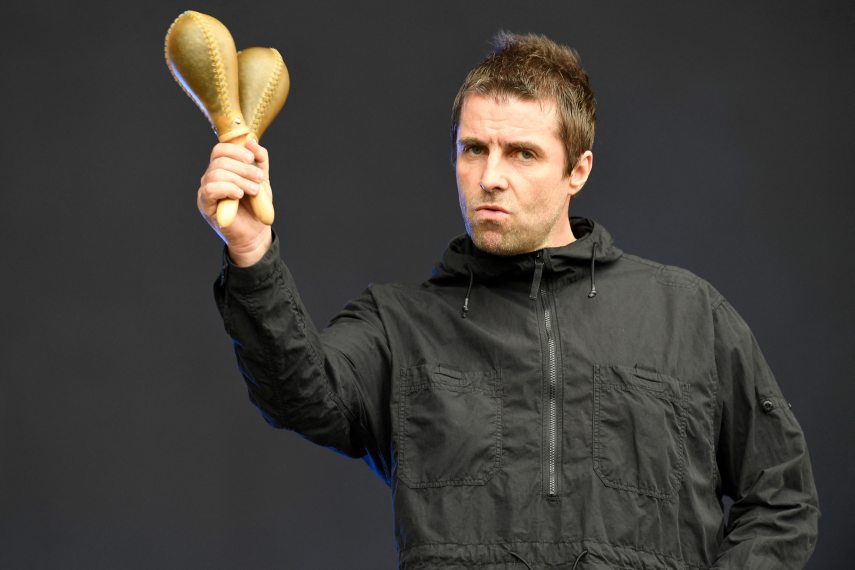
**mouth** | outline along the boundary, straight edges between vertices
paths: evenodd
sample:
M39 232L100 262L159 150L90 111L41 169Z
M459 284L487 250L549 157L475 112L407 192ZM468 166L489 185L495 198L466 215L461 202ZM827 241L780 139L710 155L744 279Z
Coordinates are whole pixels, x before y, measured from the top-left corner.
M479 206L474 209L473 217L476 221L484 223L487 222L500 223L507 219L510 215L510 212L498 205L485 204Z
M493 205L488 204L484 205L481 205L474 209L477 212L493 212L498 213L509 214L510 212L498 205Z

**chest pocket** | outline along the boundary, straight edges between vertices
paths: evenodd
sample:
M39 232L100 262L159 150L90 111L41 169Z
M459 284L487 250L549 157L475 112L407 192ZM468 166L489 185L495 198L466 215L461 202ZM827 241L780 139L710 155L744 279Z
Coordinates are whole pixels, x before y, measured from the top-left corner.
M502 400L501 377L498 371L463 371L441 364L404 368L400 371L397 463L398 477L411 488L457 485L484 485L500 467L502 452Z
M596 474L606 486L666 500L676 493L682 482L686 460L686 409L687 387L676 378L627 366L594 366L593 437L593 463Z

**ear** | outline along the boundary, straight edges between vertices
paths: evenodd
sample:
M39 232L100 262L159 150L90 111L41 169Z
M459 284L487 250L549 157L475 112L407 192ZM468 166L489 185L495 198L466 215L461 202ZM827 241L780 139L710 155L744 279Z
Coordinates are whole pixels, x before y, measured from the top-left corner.
M568 177L569 196L573 196L581 190L588 178L592 169L593 161L593 155L591 151L587 150L581 154L573 169Z

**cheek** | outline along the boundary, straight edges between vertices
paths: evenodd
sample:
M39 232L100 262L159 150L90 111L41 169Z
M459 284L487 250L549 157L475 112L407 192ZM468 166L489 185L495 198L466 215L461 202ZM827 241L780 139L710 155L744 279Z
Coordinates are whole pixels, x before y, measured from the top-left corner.
M531 181L524 198L526 209L533 217L539 220L552 217L557 209L562 207L565 199L565 194L561 188L550 184L555 182L551 180L542 180L540 181Z
M470 168L462 167L458 165L456 169L456 179L458 190L462 197L465 193L468 197L479 190L479 183L480 181L476 176L474 169Z
M464 183L471 182L471 180L475 175L475 169L470 165L458 158L456 169L456 176L459 183Z
M465 209L465 205L471 200L470 193L468 190L469 186L467 182L465 177L461 175L460 171L458 169L457 176L457 188L458 200L461 207Z

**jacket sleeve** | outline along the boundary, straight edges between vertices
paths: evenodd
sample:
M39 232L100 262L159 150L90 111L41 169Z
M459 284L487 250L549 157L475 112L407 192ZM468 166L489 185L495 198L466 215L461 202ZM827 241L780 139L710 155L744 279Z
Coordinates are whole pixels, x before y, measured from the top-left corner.
M324 331L318 332L306 312L290 272L280 257L278 238L274 235L273 246L259 262L246 269L233 265L224 250L223 269L214 286L214 295L227 332L232 339L239 368L247 384L250 398L271 426L295 431L311 441L351 457L362 457L377 474L389 484L390 478L388 402L390 357L387 339L371 289L345 307Z
M722 493L733 499L729 519L714 569L803 569L815 546L819 513L818 500L805 439L788 403L784 398L749 328L728 302L722 300L714 310L716 367L719 381L720 419L716 453Z

